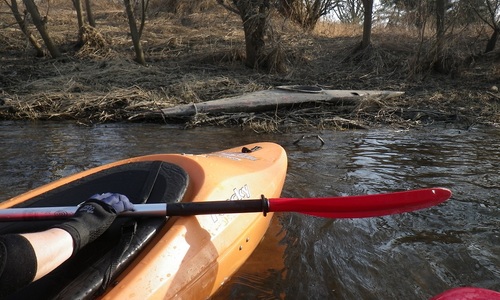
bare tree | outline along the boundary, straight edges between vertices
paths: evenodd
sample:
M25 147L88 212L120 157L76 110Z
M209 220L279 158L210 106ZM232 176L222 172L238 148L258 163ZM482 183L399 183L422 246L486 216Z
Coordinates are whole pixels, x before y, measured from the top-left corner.
M445 22L445 13L446 9L445 2L447 0L436 0L436 57L438 58L442 57L442 53L444 45Z
M28 38L28 40L33 47L35 48L37 58L38 57L42 57L44 54L42 47L38 42L36 38L33 35L28 28L28 25L26 21L22 16L19 11L18 5L17 4L17 0L11 0L10 6L7 1L5 1L6 3L11 9L13 13L15 19L24 35Z
M313 30L316 25L318 21L321 17L326 15L336 7L338 0L279 0L277 6L278 4L278 11L284 16L289 18L300 25L307 30Z
M357 0L339 0L334 7L332 11L339 20L343 23L350 23L359 24L362 19L363 9L362 3Z
M33 0L24 0L25 5L27 10L30 14L32 18L33 22L35 26L39 32L50 54L54 59L61 56L59 49L55 45L53 41L50 36L49 32L46 26L47 18L42 18L40 14L36 5Z
M87 20L90 26L95 27L96 27L96 25L92 10L91 4L91 0L85 0L85 11L86 9Z
M141 38L145 24L147 8L149 4L149 0L141 0L141 17L140 22L139 29L137 28L136 19L133 6L130 0L124 0L124 2L127 14L130 30L131 35L136 56L135 59L140 64L144 65L146 64L145 60L144 53L141 42Z
M84 0L84 3L82 3L82 0L72 0L75 9L77 14L78 32L78 44L82 44L86 41L82 40L84 39L83 35L84 33L85 19L84 15L83 4L85 4L85 9L87 17L87 20L90 26L94 27L96 26L92 11L91 4L90 0Z
M72 0L73 4L77 14L78 32L78 38L79 44L83 44L83 27L85 24L84 20L83 9L81 0Z
M252 68L262 68L267 64L265 50L265 38L270 9L270 0L232 0L232 4L226 3L226 0L217 0L219 4L231 11L238 14L242 19L245 36L246 50L246 57L245 64Z
M500 0L485 0L479 5L477 5L477 2L469 1L470 6L482 21L492 28L493 32L488 41L485 49L485 53L493 51L495 47L499 37L500 33Z
M435 1L427 0L381 0L380 4L382 8L380 11L387 13L385 17L389 25L394 26L403 26L409 28L416 28L421 30L425 27L427 20L435 10Z
M373 5L374 1L372 0L362 0L362 1L364 8L363 30L363 34L361 46L361 49L367 49L371 44L372 19L373 13Z

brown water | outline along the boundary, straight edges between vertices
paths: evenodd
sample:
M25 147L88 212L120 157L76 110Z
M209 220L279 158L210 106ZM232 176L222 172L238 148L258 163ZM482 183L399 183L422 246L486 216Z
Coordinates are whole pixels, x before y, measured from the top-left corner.
M236 129L208 128L185 130L170 126L146 124L120 124L86 127L57 123L0 122L0 188L1 201L37 186L91 167L133 156L155 153L202 153L258 141L274 141L284 146L289 156L289 172L283 192L283 197L307 197L377 193L435 186L449 187L455 194L451 200L435 208L393 216L363 219L325 219L290 213L277 216L265 239L251 258L213 299L279 299L426 299L449 288L468 285L500 290L500 182L500 133L497 129L475 128L464 130L437 128L410 131L382 130L340 132L311 132L307 134L320 134L326 143L323 147L316 139L304 139L297 145L292 144L303 134L257 134Z

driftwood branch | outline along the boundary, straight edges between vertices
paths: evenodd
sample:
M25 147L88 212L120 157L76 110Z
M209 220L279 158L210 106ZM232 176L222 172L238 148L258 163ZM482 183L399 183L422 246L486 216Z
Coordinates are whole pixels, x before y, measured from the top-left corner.
M267 90L246 94L240 96L177 106L172 108L163 109L162 111L165 117L172 118L185 117L195 115L199 113L214 114L227 113L250 112L275 111L275 110L305 103L325 102L334 103L340 105L355 105L366 99L381 98L387 98L400 96L404 92L390 91L373 91L351 90L325 90L310 92L299 92L288 89L279 89Z

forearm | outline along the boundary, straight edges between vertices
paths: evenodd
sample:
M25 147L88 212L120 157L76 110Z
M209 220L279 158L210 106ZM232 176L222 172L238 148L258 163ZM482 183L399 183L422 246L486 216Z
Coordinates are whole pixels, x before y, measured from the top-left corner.
M33 248L37 259L37 268L34 280L39 279L53 270L69 258L73 252L73 241L71 235L65 230L58 228L53 228L43 232L20 234L23 236L29 241Z
M93 241L106 231L115 219L118 213L129 210L134 210L133 205L125 195L109 193L93 195L90 200L81 205L72 218L49 229L42 232L18 234L10 234L0 237L0 298L17 290L46 275L63 263L80 249Z
M0 237L0 298L10 294L38 279L51 271L71 256L73 249L73 242L69 233L61 229L54 228L42 232L25 234L11 234Z

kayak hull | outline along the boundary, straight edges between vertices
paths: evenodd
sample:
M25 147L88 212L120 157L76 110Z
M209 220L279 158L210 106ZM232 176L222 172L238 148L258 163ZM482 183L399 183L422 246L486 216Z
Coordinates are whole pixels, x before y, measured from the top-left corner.
M241 214L219 214L182 217L171 217L154 235L144 248L123 270L99 297L103 299L200 299L210 297L248 258L264 236L272 217L272 212L265 216L261 213L243 213ZM140 162L157 161L165 162L182 168L189 175L189 182L182 201L202 201L258 199L263 195L269 198L279 197L285 180L287 164L286 152L280 146L272 143L256 143L212 153L199 155L179 154L162 154L143 156L124 160L89 170L54 182L14 198L0 204L0 208L6 208L20 204L50 190L109 168Z

